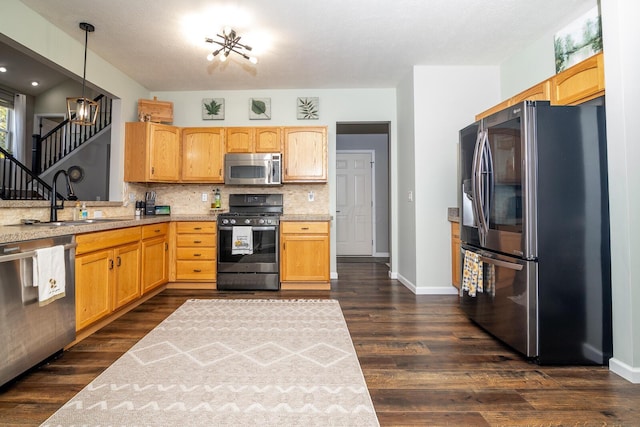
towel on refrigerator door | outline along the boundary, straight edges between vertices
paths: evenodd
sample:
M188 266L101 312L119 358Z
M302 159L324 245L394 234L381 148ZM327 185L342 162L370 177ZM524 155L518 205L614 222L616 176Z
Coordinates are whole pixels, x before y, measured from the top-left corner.
M466 250L464 256L463 276L462 285L462 290L467 292L469 296L474 297L476 296L477 292L483 292L483 265L479 254L472 251Z

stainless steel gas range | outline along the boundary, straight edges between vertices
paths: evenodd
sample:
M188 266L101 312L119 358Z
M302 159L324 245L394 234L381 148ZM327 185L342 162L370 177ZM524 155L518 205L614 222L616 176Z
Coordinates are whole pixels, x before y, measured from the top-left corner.
M283 211L283 194L230 194L229 199L229 212L218 215L217 221L218 251L217 266L217 288L221 290L278 290L280 286L279 267L279 218Z

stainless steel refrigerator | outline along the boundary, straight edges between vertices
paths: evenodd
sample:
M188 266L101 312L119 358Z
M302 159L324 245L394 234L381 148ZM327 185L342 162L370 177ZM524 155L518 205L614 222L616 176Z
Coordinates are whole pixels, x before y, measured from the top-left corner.
M525 101L490 116L465 128L460 131L459 200L463 266L463 286L460 295L460 306L474 322L511 347L542 364L607 364L612 354L610 254L607 171L604 107L591 105L573 106L552 106L546 101Z

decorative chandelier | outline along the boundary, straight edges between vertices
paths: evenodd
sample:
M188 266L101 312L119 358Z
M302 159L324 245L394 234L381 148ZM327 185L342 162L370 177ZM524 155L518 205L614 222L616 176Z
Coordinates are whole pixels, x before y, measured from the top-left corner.
M95 32L95 27L91 24L83 22L78 25L85 33L84 67L82 85L82 96L78 98L67 98L67 110L69 119L71 123L83 126L90 126L95 125L99 109L99 103L85 97L86 72L87 54L88 32Z
M231 52L235 52L255 65L258 61L256 57L250 56L246 53L251 51L252 47L240 43L241 37L232 29L228 27L225 27L222 35L216 34L221 40L216 40L209 38L205 38L205 42L219 45L221 47L208 55L207 58L211 62L218 54L221 62L225 62Z

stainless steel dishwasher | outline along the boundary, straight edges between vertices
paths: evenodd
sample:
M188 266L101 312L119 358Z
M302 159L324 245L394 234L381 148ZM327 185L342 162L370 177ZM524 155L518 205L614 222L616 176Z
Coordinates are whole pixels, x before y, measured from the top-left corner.
M75 339L75 236L69 235L36 240L32 240L0 245L0 386L59 351ZM59 245L64 246L65 274L65 296L41 307L38 301L38 288L33 286L33 259L36 250Z

